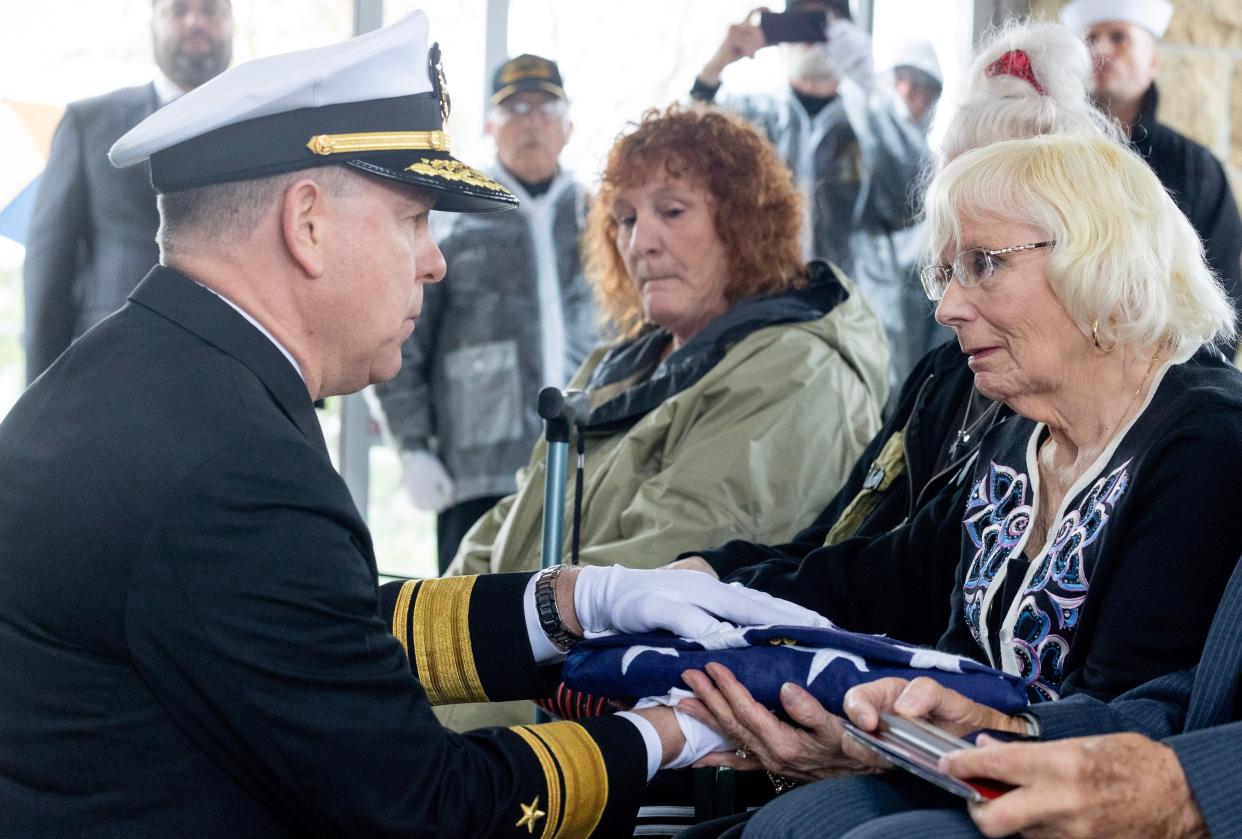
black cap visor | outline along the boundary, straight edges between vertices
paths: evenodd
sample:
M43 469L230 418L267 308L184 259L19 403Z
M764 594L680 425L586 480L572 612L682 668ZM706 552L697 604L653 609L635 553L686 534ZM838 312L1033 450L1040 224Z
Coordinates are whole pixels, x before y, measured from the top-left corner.
M364 173L432 190L437 193L435 210L451 212L491 212L512 209L518 206L518 199L507 189L481 172L445 153L397 151L368 153L336 161Z
M492 105L498 105L506 99L518 93L529 91L543 92L551 94L559 99L567 101L567 96L563 87L552 81L536 79L524 79L503 87L492 95L491 99Z

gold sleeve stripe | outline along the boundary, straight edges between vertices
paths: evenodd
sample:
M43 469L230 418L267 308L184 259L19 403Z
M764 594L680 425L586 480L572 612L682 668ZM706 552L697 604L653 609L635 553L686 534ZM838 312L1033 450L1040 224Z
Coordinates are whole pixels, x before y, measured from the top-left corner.
M392 622L392 632L405 650L407 657L410 655L408 635L409 631L408 616L412 595L417 587L419 581L408 581L401 586L395 605Z
M534 726L525 726L515 729L529 743L528 734L541 741L553 758L559 771L563 800L561 824L555 828L556 820L552 819L553 808L549 806L548 828L544 832L545 839L555 836L577 837L590 835L599 824L608 800L608 778L603 756L595 741L582 726L572 722L557 722ZM551 791L557 783L557 776L548 774L545 767L551 805ZM538 756L540 751L532 745Z
M474 658L469 628L469 603L477 576L464 576L422 581L413 606L413 628L411 641L419 678L432 705L490 701L483 689Z
M562 807L560 774L546 744L530 730L531 726L518 726L511 729L526 742L536 757L544 774L547 797L546 819L541 839L551 839L556 835L562 815Z

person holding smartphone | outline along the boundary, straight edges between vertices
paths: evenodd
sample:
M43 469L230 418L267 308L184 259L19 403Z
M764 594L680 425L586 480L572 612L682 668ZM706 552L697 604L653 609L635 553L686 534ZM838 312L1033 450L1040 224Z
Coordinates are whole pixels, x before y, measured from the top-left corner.
M721 103L761 129L781 153L807 203L808 213L802 233L803 258L821 258L836 264L849 274L853 269L849 241L850 223L860 186L858 143L838 93L843 79L848 78L864 89L870 89L873 71L870 38L851 21L847 2L840 0L789 0L783 15L753 12L741 23L730 26L717 51L699 72L689 95L700 102L714 102L721 88L721 72L739 59L752 57L759 49L779 43L787 68L789 89L778 97L751 96L726 99Z
M717 51L700 71L691 90L692 98L734 110L760 128L779 149L807 203L802 240L806 253L836 263L849 275L884 325L890 348L892 385L899 385L927 352L948 336L937 327L916 280L918 243L917 204L911 201L911 188L928 165L927 131L942 88L942 76L933 46L924 40L904 44L891 68L891 82L875 83L870 38L850 20L848 3L822 0L791 0L780 13L757 10L740 23L730 26ZM789 87L780 95L719 96L724 69L770 45L782 51Z

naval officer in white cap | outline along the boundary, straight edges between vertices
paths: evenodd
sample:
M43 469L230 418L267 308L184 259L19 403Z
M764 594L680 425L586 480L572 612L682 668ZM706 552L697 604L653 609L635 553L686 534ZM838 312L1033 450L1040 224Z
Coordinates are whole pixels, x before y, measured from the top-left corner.
M350 392L393 375L421 305L422 286L441 280L444 263L426 228L430 208L482 212L513 206L509 192L451 156L444 125L449 100L425 16L417 12L386 28L341 44L240 65L160 111L116 143L111 156L119 166L149 160L161 210L161 259L120 310L74 344L19 400L0 427L0 733L0 835L19 837L587 836L627 834L641 791L659 765L682 765L725 743L664 706L596 720L454 734L438 726L429 704L540 696L546 683L540 670L588 632L667 628L691 638L732 623L804 623L809 613L761 594L740 592L694 572L559 568L545 573L391 583L379 588L370 535L328 456L311 399Z
M1091 93L1100 109L1119 120L1129 133L1130 144L1148 163L1204 241L1208 263L1219 276L1236 307L1242 299L1242 221L1222 165L1208 149L1157 120L1159 97L1155 80L1161 63L1157 45L1164 35L1173 16L1173 5L1167 0L1072 0L1060 11L1061 22L1087 40L1096 58ZM1235 347L1221 346L1232 360Z

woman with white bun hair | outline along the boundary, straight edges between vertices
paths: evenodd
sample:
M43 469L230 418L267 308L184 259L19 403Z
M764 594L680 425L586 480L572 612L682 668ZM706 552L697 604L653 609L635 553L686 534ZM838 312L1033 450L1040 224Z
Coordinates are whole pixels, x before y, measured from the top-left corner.
M1123 144L1125 136L1121 125L1098 110L1087 93L1092 73L1092 57L1083 42L1068 27L1051 23L1010 24L995 31L973 60L957 89L947 93L930 132L939 139L938 169L967 151L995 142L1054 133L1089 135L1100 134Z

